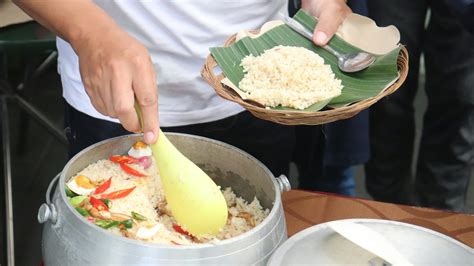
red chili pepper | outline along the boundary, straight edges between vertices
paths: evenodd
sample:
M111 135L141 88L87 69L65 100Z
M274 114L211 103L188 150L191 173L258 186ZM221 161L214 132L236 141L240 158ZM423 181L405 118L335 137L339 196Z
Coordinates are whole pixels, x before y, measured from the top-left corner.
M110 186L111 185L112 177L110 177L107 181L98 187L96 189L94 193L95 194L97 194L105 192Z
M182 245L178 243L172 240L171 239L171 243L175 245Z
M109 160L113 162L122 164L123 163L132 164L140 162L138 160L138 159L132 157L127 155L113 155L109 157Z
M120 167L127 173L134 176L141 177L145 177L148 176L144 173L138 170L133 168L127 164L125 163L120 163Z
M93 207L100 211L108 211L109 209L107 205L102 201L99 199L95 198L91 196L90 198L89 196L89 200Z
M115 191L107 194L103 194L101 197L101 198L106 199L110 199L108 200L123 198L129 195L136 187L135 186L127 189L126 189Z
M177 224L174 224L172 225L174 230L179 233L187 236L192 237L192 236L188 231L184 230L181 226Z

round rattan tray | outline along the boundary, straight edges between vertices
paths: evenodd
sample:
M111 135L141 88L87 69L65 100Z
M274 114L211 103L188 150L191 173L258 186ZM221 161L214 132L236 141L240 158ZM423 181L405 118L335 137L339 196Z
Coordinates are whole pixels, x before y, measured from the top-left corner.
M242 99L233 89L221 83L224 78L223 73L215 74L214 70L218 64L210 54L206 60L201 72L202 77L213 87L217 94L226 99L239 104L249 111L258 118L286 125L315 125L324 124L353 117L361 111L366 109L384 97L389 95L394 92L402 85L406 78L408 73L408 52L404 46L400 51L397 62L398 68L400 74L398 79L390 86L375 97L369 98L346 106L333 109L327 109L315 112L294 110L278 110L266 108L260 104L252 101ZM228 46L235 42L237 36L233 34L223 45Z

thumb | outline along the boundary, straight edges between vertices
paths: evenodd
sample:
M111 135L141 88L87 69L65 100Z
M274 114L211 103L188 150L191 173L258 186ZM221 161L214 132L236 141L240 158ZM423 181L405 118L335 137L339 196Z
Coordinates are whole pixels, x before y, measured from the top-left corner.
M155 75L151 66L151 63L146 65L148 68L143 69L140 74L134 75L137 77L141 77L133 80L132 84L135 94L135 109L140 111L137 113L138 117L141 122L145 143L152 144L156 142L157 140L159 130L158 111L158 96ZM142 73L149 73L149 75L145 75Z
M158 122L156 118L156 110L152 107L150 112L149 108L142 106L136 101L135 102L135 110L141 125L144 136L144 139L145 143L150 144L155 143L157 139L159 132L159 127ZM148 111L149 112L144 112L144 111Z
M318 23L314 31L313 36L313 42L319 46L323 46L327 44L330 39L331 39L342 23L347 15L350 13L350 9L346 10L334 9L325 9L320 15Z

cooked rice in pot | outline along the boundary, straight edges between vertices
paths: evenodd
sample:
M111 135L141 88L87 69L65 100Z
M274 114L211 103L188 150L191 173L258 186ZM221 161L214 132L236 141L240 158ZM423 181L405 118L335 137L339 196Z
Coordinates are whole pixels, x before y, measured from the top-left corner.
M110 186L105 192L91 196L99 198L104 194L135 187L133 191L125 197L111 200L112 204L109 209L110 213L124 215L130 218L133 211L147 218L146 222L133 219L133 227L129 229L117 226L107 229L116 234L149 242L179 245L186 245L198 243L214 242L239 235L251 229L263 221L270 211L262 208L257 198L249 203L234 194L231 188L224 189L223 193L227 203L229 211L227 225L215 236L192 236L176 227L176 222L167 206L156 163L155 163L151 155L152 163L150 167L146 169L139 165L132 165L135 169L148 175L144 177L139 177L126 173L119 164L106 159L90 165L78 173L67 184L79 176L86 176L92 184L99 186L112 177ZM82 202L80 208L92 209L87 200ZM96 222L98 218L85 216L89 221ZM149 237L140 237L139 229ZM110 217L106 212L102 212L105 216Z

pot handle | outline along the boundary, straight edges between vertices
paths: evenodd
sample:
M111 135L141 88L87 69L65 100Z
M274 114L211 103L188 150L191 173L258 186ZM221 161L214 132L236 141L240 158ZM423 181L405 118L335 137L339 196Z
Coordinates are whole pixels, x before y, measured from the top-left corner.
M50 183L47 189L46 194L46 203L44 203L40 206L37 217L38 220L41 224L46 222L49 220L54 225L57 221L57 213L55 205L52 202L51 197L51 192L54 186L57 182L59 179L61 173L59 173L53 179Z
M275 177L276 180L281 193L291 190L291 186L289 181L287 177L283 174L278 177Z

